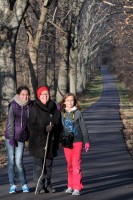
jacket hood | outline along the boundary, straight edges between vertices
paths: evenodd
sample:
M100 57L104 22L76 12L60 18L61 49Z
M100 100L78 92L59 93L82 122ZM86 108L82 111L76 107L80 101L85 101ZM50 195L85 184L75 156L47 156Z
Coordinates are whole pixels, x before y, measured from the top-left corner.
M23 101L17 93L11 100L10 103L14 101L21 106L25 106L29 104L29 100L26 102Z
M72 112L78 109L77 108L75 105L71 110L70 112ZM65 108L66 112L69 112L66 110Z

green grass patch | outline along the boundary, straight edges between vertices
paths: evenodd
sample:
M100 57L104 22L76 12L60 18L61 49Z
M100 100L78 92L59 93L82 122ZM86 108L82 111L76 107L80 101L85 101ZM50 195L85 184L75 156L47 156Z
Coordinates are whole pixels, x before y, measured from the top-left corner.
M98 75L96 75L94 79L89 83L87 84L86 89L83 93L82 91L82 94L78 94L77 97L79 101L82 111L83 110L95 103L100 99L102 91L102 77L101 73L98 73Z
M126 104L124 105L131 104L128 102L130 102L128 93L127 92L126 88L123 82L121 82L117 80L117 87L119 91L121 101L122 105Z

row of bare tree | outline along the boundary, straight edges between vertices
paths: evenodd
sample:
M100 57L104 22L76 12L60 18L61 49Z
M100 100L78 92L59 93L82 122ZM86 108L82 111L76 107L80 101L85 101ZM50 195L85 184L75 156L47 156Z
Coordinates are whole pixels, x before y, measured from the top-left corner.
M44 84L48 85L50 87L52 97L58 102L62 99L62 95L69 91L75 93L73 94L80 93L86 88L86 83L92 79L94 72L99 65L104 64L109 64L114 67L118 67L116 71L122 70L125 66L126 57L128 53L132 55L131 51L132 27L128 27L132 20L132 1L120 0L119 1L113 0L101 1L103 0L29 0L0 0L0 15L1 19L0 26L0 80L1 84L0 97L0 113L6 113L6 109L9 101L15 93L17 87L24 84L29 86L32 92L32 98L35 98L35 92L37 87ZM123 48L129 48L124 54L123 52ZM125 36L125 32L129 36Z

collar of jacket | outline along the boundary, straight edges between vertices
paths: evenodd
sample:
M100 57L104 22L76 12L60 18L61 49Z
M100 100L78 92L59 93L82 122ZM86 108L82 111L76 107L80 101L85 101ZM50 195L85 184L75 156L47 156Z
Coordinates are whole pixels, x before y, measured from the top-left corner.
M55 102L50 99L45 106L39 99L36 99L35 102L36 105L37 103L37 106L41 108L43 110L49 112L54 112L56 110L56 106Z
M27 106L30 102L29 100L26 102L25 102L20 98L18 94L17 94L11 99L10 103L14 101L19 105L25 107L23 106Z

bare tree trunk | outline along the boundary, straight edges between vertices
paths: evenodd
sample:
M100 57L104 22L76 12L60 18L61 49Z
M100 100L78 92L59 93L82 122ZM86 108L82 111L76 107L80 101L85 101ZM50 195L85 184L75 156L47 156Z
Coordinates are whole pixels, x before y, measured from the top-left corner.
M77 53L78 55L77 49L72 50L71 48L69 56L70 67L69 74L70 79L69 77L70 81L70 92L71 92L76 95L77 80Z
M71 33L69 38L70 40L70 44L69 59L69 76L70 92L71 92L76 95L76 91L77 79L77 67L78 51L78 45L77 40L78 42L77 35L77 28L76 24L75 24L77 20L76 17L78 16L72 16L71 23L70 33Z
M14 58L14 48L11 44L6 42L0 49L0 58L1 56L0 65L0 83L1 83L0 87L0 92L1 106L0 104L1 111L0 109L1 116L7 113L7 106L9 102L9 101L13 96L15 93L16 89L16 85L15 66L13 58ZM1 37L1 32L0 35Z
M61 33L58 29L57 31L56 38L56 67L58 70L57 90L56 97L56 101L58 102L62 100L62 98L66 92L67 92L69 88L68 87L68 75L69 71L68 58L68 17L69 7L69 3L67 0L63 0L58 2L58 11L57 18L59 19L60 25L63 30Z
M77 70L77 81L78 79L77 83L77 87L76 90L77 88L77 93L81 93L83 90L83 82L82 67L82 61L83 63L82 59L83 60L82 56L83 46L81 46L79 51L78 54Z
M55 49L56 33L56 29L51 23L47 22L47 33L46 33L48 37L48 42L47 40L48 45L47 60L47 74L46 81L47 79L47 84L50 88L51 97L52 99L56 99L56 89L57 83L55 77ZM57 2L58 1L54 0L49 9L48 18L50 18L54 24L55 22L56 24L56 19L54 15L55 13L56 15L57 6Z
M0 40L1 38L0 45L0 77L1 81L0 96L0 104L1 111L0 109L1 116L2 116L6 115L7 111L7 106L10 99L12 98L16 91L16 78L15 57L15 45L17 32L24 13L27 7L27 4L28 0L18 0L14 1L0 0L0 6L1 14L0 12L1 17L0 26Z
M86 1L80 0L70 0L70 7L72 7L72 11L71 18L69 17L71 25L70 33L71 31L70 38L70 42L71 44L69 58L69 65L70 71L69 75L70 79L70 92L76 94L77 90L77 81L79 81L78 77L77 79L77 71L78 53L78 33L78 22L80 18L80 12L82 9L82 8ZM82 56L83 57L84 57L83 53ZM81 75L80 73L79 77Z
M47 59L46 66L46 84L50 87L51 97L55 99L55 90L56 92L55 87L55 27L52 26L54 25L48 24L47 27L47 31L46 33L48 37L48 41L47 39L46 44L47 42L46 47L47 45L46 54L46 61Z
M62 100L62 98L67 91L68 83L68 70L67 65L68 67L67 63L68 53L67 45L68 41L66 36L62 36L60 39L60 51L58 47L58 51L62 52L62 54L58 61L59 70L58 77L58 83L57 87L56 100L58 102Z
M36 90L38 86L38 61L37 63L38 55L38 50L41 39L43 28L44 23L46 19L47 10L48 10L47 6L49 3L49 1L45 1L46 3L46 5L44 7L42 3L41 5L40 12L41 12L40 17L38 23L37 31L35 37L34 37L31 24L30 23L28 15L26 13L24 20L25 24L26 32L28 36L28 41L29 57L30 59L29 64L31 75L31 84L33 97L35 97Z

